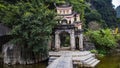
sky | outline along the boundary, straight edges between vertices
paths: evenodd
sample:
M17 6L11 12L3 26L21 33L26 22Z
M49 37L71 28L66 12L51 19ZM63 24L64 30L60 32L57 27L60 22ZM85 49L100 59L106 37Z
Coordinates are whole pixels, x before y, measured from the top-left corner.
M120 0L112 0L113 5L115 5L115 8L120 5Z

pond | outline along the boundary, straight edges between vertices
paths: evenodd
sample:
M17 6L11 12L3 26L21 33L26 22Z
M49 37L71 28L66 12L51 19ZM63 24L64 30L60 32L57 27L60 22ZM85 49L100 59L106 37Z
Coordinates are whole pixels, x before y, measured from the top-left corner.
M120 55L107 55L109 56L104 56L106 57L99 59L101 60L99 64L98 64L96 68L120 68Z
M46 68L47 64L47 62L43 62L41 63L29 65L13 65L15 66L10 65L0 64L0 68Z
M103 58L100 59L101 61L97 66L96 68L120 68L120 55L110 55L108 56L107 56ZM46 68L47 64L47 62L42 62L42 63L30 65L15 65L13 66L0 64L0 68Z

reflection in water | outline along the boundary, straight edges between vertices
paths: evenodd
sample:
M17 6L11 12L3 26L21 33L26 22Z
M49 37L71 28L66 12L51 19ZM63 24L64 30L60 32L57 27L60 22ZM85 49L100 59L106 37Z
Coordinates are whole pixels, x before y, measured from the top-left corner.
M113 55L111 56L107 56L103 58L99 59L102 61L97 65L97 68L120 68L120 55Z
M0 68L46 68L47 64L47 62L43 62L41 63L29 65L12 65L14 66L10 65L7 65L3 64L5 65L1 64L0 63Z
M101 61L97 66L96 68L120 68L120 55L113 55L111 56L107 56L103 58L100 59ZM47 64L47 60L46 62L38 63L40 64L27 65L15 65L13 66L0 64L0 68L46 68Z

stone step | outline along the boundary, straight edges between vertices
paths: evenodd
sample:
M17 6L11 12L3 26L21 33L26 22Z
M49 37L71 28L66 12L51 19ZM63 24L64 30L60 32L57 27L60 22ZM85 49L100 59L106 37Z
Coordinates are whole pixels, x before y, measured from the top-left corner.
M72 57L73 63L76 63L83 62L91 58L95 58L92 56L94 54L89 54L89 55L81 57Z
M85 61L91 58L92 56L93 58L93 54L89 54L89 55L81 57L80 58L81 61Z
M49 52L49 56L58 56L58 57L64 54L70 54L74 57L77 56L81 57L79 56L85 56L89 54L92 54L88 51L81 52L77 51L60 51L58 52Z
M50 57L49 60L53 60L59 58L57 57Z
M49 57L48 65L49 64L51 63L58 58L60 57Z
M96 58L92 57L83 62L87 63L93 60L94 59Z
M98 60L92 64L91 63L91 67L95 67L100 61L101 60Z
M94 59L86 64L90 65L91 65L91 64L96 62L97 60L98 59Z
M91 58L95 58L94 54L90 54L86 56L89 57L84 60L85 61Z
M85 56L91 54L90 52L86 51L84 52L73 52L72 55L74 57L80 57Z

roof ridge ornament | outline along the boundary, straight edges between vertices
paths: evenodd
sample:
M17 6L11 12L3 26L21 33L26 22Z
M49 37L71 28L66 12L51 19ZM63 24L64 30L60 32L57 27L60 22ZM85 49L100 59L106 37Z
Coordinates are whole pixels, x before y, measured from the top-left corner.
M69 5L71 4L66 1L62 1L58 3L54 3L54 6L57 7L71 7L73 5Z

